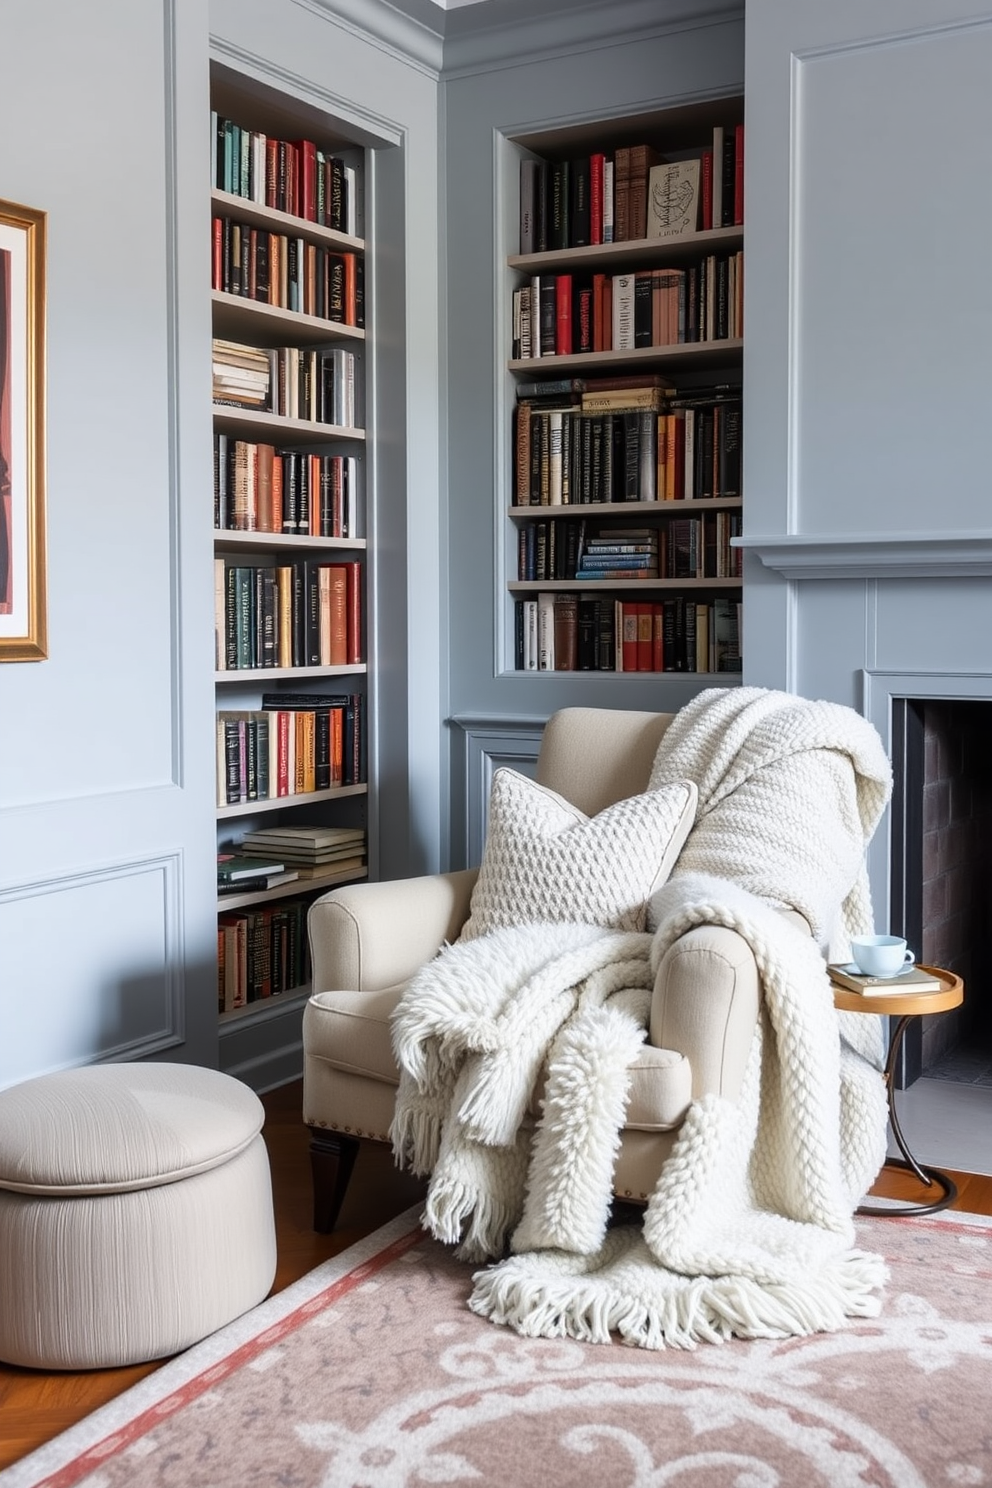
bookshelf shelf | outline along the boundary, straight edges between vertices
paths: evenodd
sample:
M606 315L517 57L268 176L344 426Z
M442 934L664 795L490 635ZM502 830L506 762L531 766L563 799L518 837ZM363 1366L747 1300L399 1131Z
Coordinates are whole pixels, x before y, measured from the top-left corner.
M588 373L602 375L631 371L686 370L716 370L731 363L739 363L743 354L743 338L726 338L710 341L638 348L628 350L552 355L510 360L507 365L511 373L527 373L530 377Z
M269 437L273 440L308 446L336 443L342 441L365 441L365 430L361 428L347 428L336 425L286 417L269 412L214 403L214 426L216 430L240 438L259 440Z
M265 891L226 894L218 897L218 911L222 912L264 904L283 898L322 892L337 885L367 878L367 869L353 869L347 872L327 872L318 876L296 879Z
M227 683L294 681L306 678L323 678L366 675L367 663L336 666L277 668L235 668L215 672L215 681L218 685Z
M366 795L368 790L367 784L334 787L328 790L309 792L302 794L266 798L217 808L218 821L272 812L300 806L311 806Z
M311 986L309 982L303 985L219 1014L218 1022L222 1026L240 1023L246 1019L261 1023L280 1016L286 1011L294 1008L302 1009L311 994Z
M739 226L707 230L665 239L647 238L617 243L591 245L554 251L509 255L506 260L509 268L531 274L556 270L577 272L601 269L620 273L626 266L638 265L649 261L653 264L675 263L689 256L721 251L735 252L743 246L743 230Z
M366 550L367 543L365 538L326 538L257 531L214 531L214 546L217 553L249 550L257 552L293 551L319 553L329 550L358 552Z
M359 343L365 341L365 329L252 300L220 290L211 290L214 334L225 339L261 344L276 345L286 342L310 346L329 345L344 341Z
M218 851L240 851L246 832L266 826L358 829L362 843L352 870L328 869L267 889L218 894L218 1016L222 1031L298 1016L310 993L305 914L315 897L340 884L368 878L370 668L366 661L313 665L368 655L369 551L367 506L365 392L365 169L369 148L359 127L295 94L291 83L277 90L217 60L211 63L211 301L213 345L214 504L213 519L215 657L252 663L215 671L215 739L218 797L215 815ZM340 424L297 417L251 405L265 402L284 410L331 414ZM299 1036L280 1027L272 1036L278 1047ZM331 309L345 321L288 308ZM312 664L257 666L263 658ZM250 283L260 298L228 292ZM265 997L271 985L290 981L289 989ZM267 795L277 784L295 793Z
M507 586L510 593L517 595L533 595L545 592L573 593L580 590L586 593L611 594L617 591L644 593L659 591L679 592L688 591L701 592L740 589L740 578L709 578L641 579L595 580L587 578L576 578L565 580L511 581Z
M716 510L741 510L743 503L741 497L715 497L702 499L680 499L673 501L644 501L569 503L557 505L512 506L507 513L510 520L547 520L606 516L625 517L639 516L670 517Z
M363 252L366 246L364 239L349 235L289 213L265 206L238 195L214 188L210 197L215 215L223 215L278 233L284 233L335 249Z

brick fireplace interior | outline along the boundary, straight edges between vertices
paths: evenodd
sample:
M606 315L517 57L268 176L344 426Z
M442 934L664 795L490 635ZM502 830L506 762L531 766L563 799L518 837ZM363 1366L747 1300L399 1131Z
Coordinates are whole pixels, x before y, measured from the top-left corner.
M913 1021L906 1035L900 1083L910 1085L921 1073L992 1084L992 1004L987 941L992 929L992 700L893 699L892 931L904 935L922 963L950 968L965 978L965 1003L960 1010Z

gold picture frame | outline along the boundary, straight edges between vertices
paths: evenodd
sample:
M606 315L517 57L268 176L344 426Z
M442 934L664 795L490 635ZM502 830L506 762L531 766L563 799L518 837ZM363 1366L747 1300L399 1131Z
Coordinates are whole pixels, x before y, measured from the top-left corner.
M45 498L45 441L46 213L0 199L0 661L40 661L47 657Z

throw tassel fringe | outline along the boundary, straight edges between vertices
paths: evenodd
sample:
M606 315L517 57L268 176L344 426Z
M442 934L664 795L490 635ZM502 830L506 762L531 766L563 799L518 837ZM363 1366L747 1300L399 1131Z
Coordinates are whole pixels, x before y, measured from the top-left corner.
M459 1246L455 1252L457 1259L476 1264L502 1252L506 1237L516 1221L516 1212L491 1193L483 1194L475 1187L453 1179L431 1187L421 1224L437 1239L446 1244Z
M579 1341L607 1344L615 1333L629 1345L655 1350L666 1348L694 1349L699 1343L723 1342L729 1338L779 1338L839 1330L848 1317L876 1317L882 1305L878 1293L888 1276L881 1257L854 1250L828 1263L819 1275L797 1282L763 1284L745 1276L687 1277L661 1269L649 1255L636 1230L612 1233L627 1236L628 1254L615 1257L599 1274L562 1274L573 1258L554 1253L514 1257L475 1275L470 1308L495 1323L510 1326L524 1337L573 1338Z

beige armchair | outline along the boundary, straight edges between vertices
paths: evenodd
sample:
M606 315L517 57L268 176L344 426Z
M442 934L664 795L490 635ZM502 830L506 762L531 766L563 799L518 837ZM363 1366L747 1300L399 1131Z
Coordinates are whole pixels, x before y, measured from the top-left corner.
M466 920L476 873L475 869L398 881L349 885L329 892L313 904L309 916L314 991L304 1012L304 1120L311 1132L315 1229L323 1233L333 1229L362 1138L387 1142L399 1075L392 1052L390 1017L407 980L447 942L455 942ZM700 926L686 934L669 949L660 966L653 992L649 1036L636 1061L614 1183L617 1196L644 1202L653 1189L691 1100L709 1092L737 1099L759 1009L759 980L751 949L734 931L716 926ZM537 780L562 795L589 816L646 788L658 744L673 715L570 707L553 715L546 726L537 763Z

